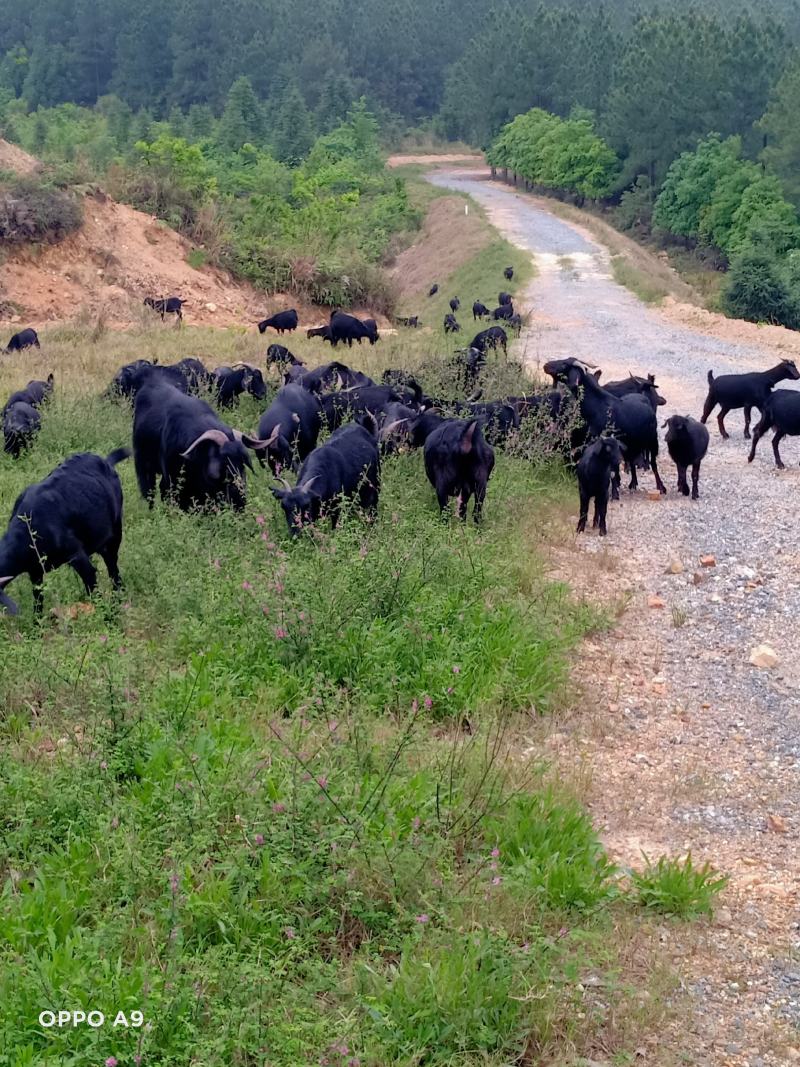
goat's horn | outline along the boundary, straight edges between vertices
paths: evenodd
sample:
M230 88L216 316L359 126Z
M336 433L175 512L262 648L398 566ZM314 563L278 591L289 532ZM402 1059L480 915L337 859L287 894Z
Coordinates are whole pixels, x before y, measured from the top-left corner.
M181 455L182 458L187 458L198 445L205 440L212 440L222 447L230 440L223 431L216 429L209 429L199 436Z

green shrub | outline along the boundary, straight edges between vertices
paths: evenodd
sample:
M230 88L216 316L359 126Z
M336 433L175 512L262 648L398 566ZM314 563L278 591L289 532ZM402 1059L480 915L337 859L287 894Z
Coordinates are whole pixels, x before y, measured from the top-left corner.
M25 178L0 187L0 243L18 244L28 242L56 243L82 225L83 217L81 205L75 196L50 187L35 179Z
M786 326L793 329L800 328L800 303L796 294L790 287L785 268L774 253L761 248L749 247L732 261L721 295L721 305L726 314L755 322L764 322Z
M714 898L728 885L729 877L720 875L708 862L699 867L693 865L691 853L683 861L663 856L654 865L645 854L646 868L643 872L631 871L632 882L640 903L645 907L669 914L684 917L703 914L711 914Z

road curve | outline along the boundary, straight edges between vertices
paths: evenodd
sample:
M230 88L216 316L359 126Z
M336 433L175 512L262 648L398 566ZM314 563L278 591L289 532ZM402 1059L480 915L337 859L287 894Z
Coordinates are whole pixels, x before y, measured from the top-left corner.
M641 864L640 850L677 854L688 850L732 874L732 929L710 936L705 959L688 972L698 1009L686 1029L700 1064L751 1064L754 1047L764 1065L790 1062L767 1047L784 1024L800 1025L800 987L794 955L798 940L795 911L800 889L800 671L797 654L800 611L799 439L783 440L784 473L775 471L769 439L764 440L753 464L748 464L741 411L728 416L729 441L722 440L712 416L710 450L701 472L699 503L675 493L675 470L662 447L661 472L670 491L664 500L647 499L653 476L644 473L640 492L610 506L608 541L584 534L561 558L560 565L581 574L579 588L598 597L613 591L630 595L630 604L612 634L591 648L582 675L593 693L602 736L589 745L584 724L577 727L583 748L588 744L594 784L591 807L606 839L620 858ZM531 198L474 173L453 169L432 172L429 181L473 197L507 239L533 256L538 273L522 299L532 320L517 349L534 368L552 357L574 355L603 368L605 380L653 371L668 404L658 414L700 414L707 389L706 373L769 368L779 360L774 349L734 344L675 324L613 281L608 253L583 232L545 210ZM770 644L780 660L774 669L759 669L748 662L754 646ZM725 976L738 966L748 981L732 998ZM701 567L700 556L714 556L716 566ZM464 294L488 303L496 294Z

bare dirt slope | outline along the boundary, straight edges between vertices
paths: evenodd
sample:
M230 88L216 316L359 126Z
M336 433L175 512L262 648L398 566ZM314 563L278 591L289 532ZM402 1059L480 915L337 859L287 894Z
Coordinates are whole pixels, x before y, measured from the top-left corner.
M28 247L11 251L0 264L0 304L16 308L16 314L7 315L3 329L22 322L39 328L49 322L102 317L111 326L124 327L138 322L144 296L178 296L186 300L185 321L194 324L220 326L247 326L282 307L297 306L303 326L316 325L328 318L326 312L299 304L289 293L267 296L223 271L207 266L195 270L186 260L193 246L160 220L113 200L99 190L85 194L83 204L85 221L81 229L57 245ZM0 170L11 170L21 174L29 174L39 166L38 161L18 147L0 140Z
M40 162L34 157L21 148L0 138L0 171L8 171L22 176L36 172L41 166Z
M448 278L466 261L474 256L489 243L492 237L492 230L485 225L476 225L475 216L465 214L463 198L455 197L441 197L431 202L422 230L413 245L398 255L390 272L396 287L400 301L426 293L433 283Z
M710 449L701 473L701 501L694 503L675 493L675 471L663 447L660 464L670 495L651 501L643 490L610 507L608 540L565 533L565 547L554 551L553 568L591 598L626 608L611 632L586 643L576 673L586 695L573 720L550 740L564 767L591 775L590 806L610 851L623 865L643 866L642 851L654 858L688 852L731 874L731 883L713 923L663 924L663 947L685 982L687 1011L647 1049L643 1062L656 1065L688 1063L703 1067L777 1067L800 1062L800 942L797 907L800 878L800 676L795 649L800 599L800 536L797 521L798 439L784 440L785 472L775 472L769 441L764 440L753 464L748 464L740 411L727 417L731 440L722 441L712 418ZM662 311L646 307L613 280L608 253L580 228L556 218L546 207L497 184L439 171L431 180L475 196L504 235L534 256L538 272L526 295L532 321L519 346L532 365L571 354L601 366L606 380L653 370L668 404L658 414L700 414L707 387L705 373L767 368L796 346L797 336L776 328L766 331L674 305ZM762 642L776 650L777 666L766 670L750 663L751 651ZM651 473L641 477L645 490L653 487Z
M54 320L69 320L82 313L94 317L101 313L114 325L128 325L145 296L179 296L187 301L185 313L188 322L218 325L249 324L262 317L268 302L250 286L236 282L223 272L210 268L194 269L185 260L192 246L173 230L152 217L97 193L84 198L85 221L80 230L57 245L22 249L11 254L0 267L0 284L5 300L19 308L20 319L37 324Z

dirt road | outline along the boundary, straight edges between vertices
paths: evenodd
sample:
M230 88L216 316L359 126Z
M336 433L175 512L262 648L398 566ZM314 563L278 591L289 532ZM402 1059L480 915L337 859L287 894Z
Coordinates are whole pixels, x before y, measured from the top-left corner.
M662 474L671 491L665 500L649 501L644 490L611 506L607 542L588 534L554 557L554 565L591 597L630 599L612 634L588 643L581 675L588 698L580 716L552 740L567 765L586 760L592 775L591 808L611 852L623 863L642 864L641 851L651 855L691 853L732 874L731 885L714 922L685 931L666 924L663 940L685 982L693 1009L647 1056L645 1063L766 1066L800 1062L800 941L797 904L800 885L800 673L796 652L800 608L799 441L784 441L785 472L776 472L768 438L748 466L741 411L728 416L729 442L722 441L712 417L710 452L702 467L699 503L688 501L674 492L675 470L662 448ZM706 374L772 367L783 354L763 345L743 345L680 325L659 310L648 308L612 279L608 255L586 232L553 216L537 201L466 171L437 171L430 181L472 195L509 240L533 254L538 272L522 303L534 314L518 349L533 366L557 356L575 355L602 367L606 380L653 371L668 403L659 413L700 414L707 387ZM778 666L763 670L749 664L752 648L765 642L777 652ZM714 556L715 566L701 566L700 556ZM645 473L640 484L652 489L652 476ZM467 294L487 301L497 294Z

